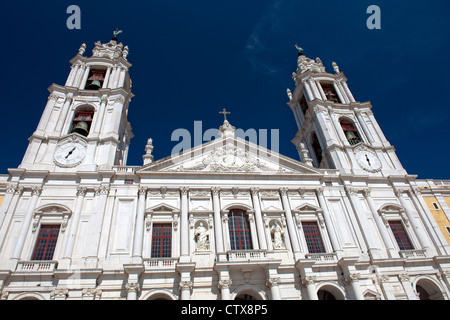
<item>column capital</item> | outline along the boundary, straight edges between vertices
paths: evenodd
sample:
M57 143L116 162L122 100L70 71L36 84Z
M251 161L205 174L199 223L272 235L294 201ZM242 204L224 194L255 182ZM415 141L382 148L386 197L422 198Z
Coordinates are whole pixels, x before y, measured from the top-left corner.
M288 190L290 190L286 187L283 187L279 188L279 189L281 196L287 196Z
M306 277L302 279L301 283L305 286L312 285L316 282L317 282L317 277L315 276L306 276Z
M227 280L220 280L218 283L218 287L221 289L229 289L231 287L232 283L233 282L229 279Z
M40 196L40 193L41 195L43 189L42 186L32 186L31 188L32 196L37 195L35 196Z
M147 189L147 187L140 186L138 190L139 197L140 196L145 196L147 192L148 187Z
M212 187L211 190L213 195L219 195L220 193L220 187Z
M82 291L82 296L85 297L91 297L95 298L96 297L100 297L102 294L102 290L93 288L84 288Z
M259 187L252 187L250 188L252 196L258 196L259 194Z
M281 282L280 277L271 277L266 280L266 285L269 289L270 288L273 286L278 286Z
M134 282L128 282L130 283L126 283L125 288L127 292L128 293L132 292L136 292L136 293L138 292L140 288L138 283Z
M189 187L182 186L184 187L180 187L180 192L182 196L185 195L187 196L189 191Z
M359 281L361 277L359 273L352 273L348 274L345 278L345 280L347 283L351 283L354 282Z
M365 188L361 191L363 191L363 194L365 198L371 197L371 189L369 188Z
M69 290L66 288L58 288L52 291L51 290L50 296L52 299L65 298L68 296Z
M110 187L105 185L101 186L100 186L96 188L95 189L95 194L98 195L108 195L110 190Z
M193 285L192 281L180 281L179 287L181 291L186 290L192 290Z
M79 196L85 196L87 191L87 187L84 187L78 186L76 191L76 195Z

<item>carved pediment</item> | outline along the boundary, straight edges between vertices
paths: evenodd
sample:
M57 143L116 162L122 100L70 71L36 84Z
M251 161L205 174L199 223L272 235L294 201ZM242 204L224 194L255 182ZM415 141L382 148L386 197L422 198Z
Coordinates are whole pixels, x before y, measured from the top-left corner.
M225 139L217 139L204 145L196 147L181 154L171 156L142 167L138 172L165 172L220 173L265 174L322 174L321 171L297 161L258 146L236 137Z

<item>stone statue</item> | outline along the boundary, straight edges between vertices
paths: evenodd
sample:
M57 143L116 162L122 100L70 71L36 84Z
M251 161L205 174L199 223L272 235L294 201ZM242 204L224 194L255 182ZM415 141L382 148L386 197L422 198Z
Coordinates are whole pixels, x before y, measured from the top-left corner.
M271 231L273 246L274 249L283 249L285 248L283 239L284 233L283 229L282 229L278 223L276 223L272 226Z
M332 65L337 75L338 73L339 75L340 71L338 65L334 62L332 62Z
M83 55L86 49L86 44L84 43L80 46L79 50L79 54L82 55Z
M195 236L196 246L196 250L201 251L205 251L209 250L209 231L204 227L202 222L200 222L200 225L196 228L194 236Z
M287 92L287 94L290 101L292 101L293 96L291 91L288 87Z

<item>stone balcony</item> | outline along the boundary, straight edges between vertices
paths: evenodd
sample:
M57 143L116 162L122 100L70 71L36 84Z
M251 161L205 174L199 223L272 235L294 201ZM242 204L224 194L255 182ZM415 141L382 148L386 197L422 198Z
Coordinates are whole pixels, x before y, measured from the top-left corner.
M17 264L16 271L37 272L50 271L54 271L58 265L57 261L51 260L41 260L37 261L19 261Z
M179 258L152 258L148 259L143 259L145 269L146 271L165 270L175 270L177 264L179 260Z

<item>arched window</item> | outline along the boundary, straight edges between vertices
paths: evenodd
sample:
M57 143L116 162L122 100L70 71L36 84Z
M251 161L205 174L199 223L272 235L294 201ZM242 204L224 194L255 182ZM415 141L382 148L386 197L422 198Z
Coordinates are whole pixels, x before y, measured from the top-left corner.
M92 107L88 106L78 108L75 112L75 115L72 124L71 134L75 132L84 136L88 136L91 126L94 114L94 110Z
M361 142L362 142L362 140L358 133L358 132L354 125L352 121L344 118L339 121L342 129L350 145L355 145Z
M319 142L317 137L315 133L313 131L312 136L312 147L317 160L317 166L319 167L322 160L322 150Z
M244 210L236 209L231 209L229 215L229 234L230 238L231 250L252 250L253 248L251 238L250 228L248 218L246 213Z
M95 69L91 69L86 83L85 89L88 90L98 90L102 88L105 77L106 70Z
M322 88L327 99L327 100L339 103L341 102L332 83L328 82L321 82L320 84Z

